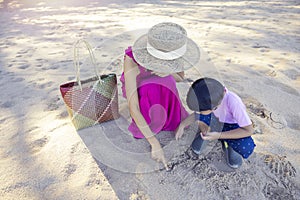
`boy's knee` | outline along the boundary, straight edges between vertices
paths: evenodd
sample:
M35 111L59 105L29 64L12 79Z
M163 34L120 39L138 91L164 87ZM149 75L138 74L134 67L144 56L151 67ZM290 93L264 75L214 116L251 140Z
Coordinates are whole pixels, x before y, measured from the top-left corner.
M243 147L239 149L237 149L237 152L245 159L247 159L253 152L255 147L255 143L254 146L249 147L245 148L247 147Z
M246 137L248 138L243 138L236 140L234 140L234 143L231 139L232 142L229 142L229 145L238 153L245 159L247 159L253 152L256 145L251 137Z

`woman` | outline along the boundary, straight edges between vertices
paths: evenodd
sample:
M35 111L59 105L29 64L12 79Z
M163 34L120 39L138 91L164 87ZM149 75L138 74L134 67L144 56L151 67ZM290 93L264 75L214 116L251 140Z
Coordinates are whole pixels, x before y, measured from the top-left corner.
M146 138L151 146L151 157L158 162L162 162L167 169L167 166L163 151L160 144L154 135L162 131L175 131L182 120L186 118L188 114L181 103L176 85L176 81L182 81L184 77L184 70L190 68L198 62L200 55L199 49L195 42L188 38L185 29L179 25L174 23L167 22L154 25L147 33L136 40L133 46L125 50L124 63L124 72L121 77L123 97L127 98L130 114L132 118L132 122L128 128L135 138Z

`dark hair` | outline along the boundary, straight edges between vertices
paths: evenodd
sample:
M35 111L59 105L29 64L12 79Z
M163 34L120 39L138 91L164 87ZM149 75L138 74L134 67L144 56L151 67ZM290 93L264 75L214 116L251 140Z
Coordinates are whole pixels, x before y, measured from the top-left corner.
M190 88L188 92L186 101L189 108L194 111L200 111L211 110L220 104L222 99L223 99L224 93L224 87L221 83L214 79L205 77L207 78L202 78L195 81Z

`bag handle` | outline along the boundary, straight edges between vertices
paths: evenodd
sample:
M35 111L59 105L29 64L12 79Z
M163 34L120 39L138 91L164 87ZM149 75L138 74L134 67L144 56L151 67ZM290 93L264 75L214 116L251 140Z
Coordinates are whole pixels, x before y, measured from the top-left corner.
M91 45L85 40L83 39L81 39L77 41L74 46L74 66L76 73L76 79L79 86L82 92L82 87L80 77L80 72L79 55L79 47L78 47L80 43L84 43L85 44L85 48L88 50L91 61L94 67L94 69L95 73L98 78L101 84L102 82L102 80L97 70L96 60L94 55L93 52Z

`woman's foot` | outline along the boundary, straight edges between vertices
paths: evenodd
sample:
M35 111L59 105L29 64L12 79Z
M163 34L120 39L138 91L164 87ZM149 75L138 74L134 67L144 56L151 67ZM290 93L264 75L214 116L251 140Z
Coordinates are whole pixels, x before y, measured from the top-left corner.
M239 168L242 164L242 156L233 150L232 147L231 147L226 143L228 142L222 141L222 147L225 153L225 158L227 163L230 167L235 169Z
M199 133L197 133L196 136L191 145L191 149L192 149L194 153L198 155L201 154L202 151L205 145L204 146L205 141L204 141Z

